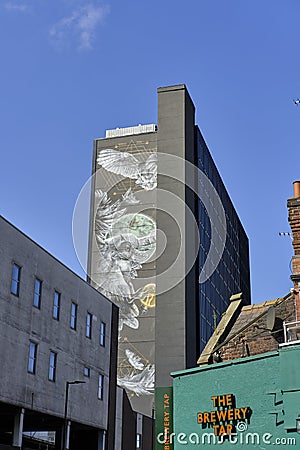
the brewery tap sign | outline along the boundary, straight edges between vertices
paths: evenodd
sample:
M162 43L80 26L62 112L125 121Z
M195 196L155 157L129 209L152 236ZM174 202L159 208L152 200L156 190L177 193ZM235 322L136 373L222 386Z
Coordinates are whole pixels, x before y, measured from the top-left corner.
M229 435L235 432L236 425L240 421L245 422L249 420L251 414L251 410L249 406L243 407L236 407L236 400L234 394L228 394L222 395L211 396L213 407L217 409L207 412L197 412L197 423L202 425L203 428L210 427L214 428L214 435L218 436Z

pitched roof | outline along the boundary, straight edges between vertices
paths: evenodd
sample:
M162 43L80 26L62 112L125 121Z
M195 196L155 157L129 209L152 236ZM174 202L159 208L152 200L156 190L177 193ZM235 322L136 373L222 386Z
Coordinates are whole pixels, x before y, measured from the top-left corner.
M231 297L231 302L213 334L205 347L198 360L199 365L210 364L214 353L218 352L221 348L235 337L246 331L249 327L255 323L269 312L272 306L275 310L284 302L292 298L294 294L290 293L284 297L273 300L270 300L257 304L243 306L242 293Z

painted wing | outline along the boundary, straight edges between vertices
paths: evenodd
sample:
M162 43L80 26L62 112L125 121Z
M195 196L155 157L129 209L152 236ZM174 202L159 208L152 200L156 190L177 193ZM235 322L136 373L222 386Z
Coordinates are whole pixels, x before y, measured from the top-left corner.
M118 200L114 203L108 198L107 193L102 191L98 189L95 194L96 194L96 200L98 204L95 219L95 233L98 244L105 244L106 240L110 233L113 223L119 218L126 212L126 208L121 208L121 202L122 201Z
M143 371L139 373L134 375L132 374L128 376L122 378L118 378L117 381L118 385L133 392L138 396L143 395L151 395L154 390L154 386L155 366L150 364L145 367Z
M126 152L122 152L112 149L101 150L97 159L98 164L108 171L112 172L119 175L133 179L137 179L139 172L139 161L132 155Z
M128 349L126 349L125 352L127 358L129 362L133 368L140 371L144 369L144 365L141 361L141 358L137 355L133 354L135 353Z
M123 202L124 202L130 205L138 204L140 201L135 196L133 192L132 194L131 188L129 188L126 193L122 195Z

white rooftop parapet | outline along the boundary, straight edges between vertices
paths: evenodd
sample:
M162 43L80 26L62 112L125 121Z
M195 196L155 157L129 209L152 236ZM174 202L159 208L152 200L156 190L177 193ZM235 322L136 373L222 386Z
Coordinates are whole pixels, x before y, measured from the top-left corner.
M110 130L106 130L106 138L119 137L128 135L132 135L145 133L156 132L158 127L154 124L150 124L142 125L140 124L137 126L122 128L118 128Z

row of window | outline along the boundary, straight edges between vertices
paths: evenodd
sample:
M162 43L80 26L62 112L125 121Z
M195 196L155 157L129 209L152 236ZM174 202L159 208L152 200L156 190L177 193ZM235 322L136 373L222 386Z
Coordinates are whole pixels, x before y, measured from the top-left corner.
M36 373L37 362L38 344L34 342L30 341L29 348L28 364L27 369L29 373L34 374ZM56 380L57 357L57 353L53 351L50 351L49 364L48 377L49 381L55 382ZM104 378L104 374L98 374L98 399L103 400ZM90 367L84 367L84 376L90 377Z
M16 296L19 296L19 292L21 276L21 267L14 262L12 270L11 289L11 293ZM40 309L41 304L42 290L42 282L39 278L35 278L33 300L33 306ZM60 313L61 295L58 291L54 291L53 301L52 318L59 321ZM71 305L70 324L70 329L76 330L77 326L78 304L72 301ZM92 321L93 315L89 312L87 312L86 319L86 329L85 334L87 338L92 339ZM100 324L100 335L99 342L101 346L105 347L105 339L106 325L103 321Z

